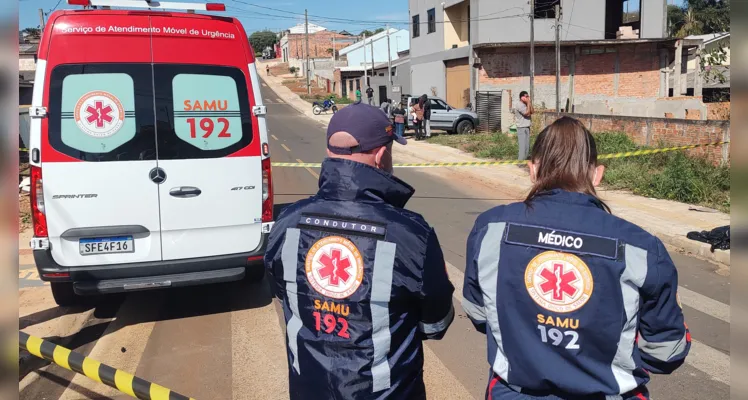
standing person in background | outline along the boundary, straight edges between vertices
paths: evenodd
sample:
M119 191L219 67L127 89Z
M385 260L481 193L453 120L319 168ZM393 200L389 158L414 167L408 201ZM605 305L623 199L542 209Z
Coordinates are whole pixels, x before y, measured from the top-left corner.
M632 223L612 215L608 206L597 197L595 188L602 180L605 168L597 163L597 151L594 138L580 121L563 116L538 134L528 165L533 185L524 201L492 208L479 216L468 238L462 306L478 330L486 334L491 375L486 398L521 400L597 399L644 400L649 398L647 387L651 374L669 374L682 365L691 348L691 339L678 298L678 272L661 240Z
M423 94L419 103L422 104L422 108L424 112L423 117L425 129L426 138L431 138L430 116L431 118L431 107L430 102L427 95Z
M391 118L391 107L392 109L391 100L389 99L384 99L384 100L380 106L380 108L385 114L389 118Z
M394 117L395 133L398 137L402 138L404 135L404 131L406 115L406 111L403 106L401 102L397 103L392 112Z
M356 99L357 102L361 102L361 93L360 89L356 89L355 93Z
M370 105L374 105L373 95L374 93L374 91L369 85L366 90L367 98L369 106Z
M269 65L266 65L266 73L269 77L270 75L270 69Z
M526 160L528 156L530 147L530 138L531 116L534 111L530 97L526 91L520 92L519 102L515 110L515 116L517 131L518 147L519 145L518 159L522 161Z
M417 99L413 99L413 104L411 108L413 116L414 129L416 138L416 142L422 140L423 134L423 105L422 98Z

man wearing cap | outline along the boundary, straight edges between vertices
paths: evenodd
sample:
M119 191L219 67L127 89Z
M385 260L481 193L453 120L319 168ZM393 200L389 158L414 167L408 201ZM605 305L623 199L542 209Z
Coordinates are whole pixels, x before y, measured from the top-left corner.
M287 207L281 212L270 235L265 261L275 293L283 306L286 326L290 399L425 399L422 340L441 339L454 318L452 295L454 289L447 276L444 258L435 232L419 214L403 209L415 189L392 175L392 143L407 144L395 135L389 119L377 107L356 103L334 113L327 130L327 158L322 164L318 194Z

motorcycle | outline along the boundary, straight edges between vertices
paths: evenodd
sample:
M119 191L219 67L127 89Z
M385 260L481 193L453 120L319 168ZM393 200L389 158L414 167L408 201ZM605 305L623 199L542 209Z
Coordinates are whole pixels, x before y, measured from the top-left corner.
M313 112L315 115L319 115L323 112L328 112L326 111L332 110L333 114L339 110L332 98L327 98L322 103L316 102L318 101L313 102Z

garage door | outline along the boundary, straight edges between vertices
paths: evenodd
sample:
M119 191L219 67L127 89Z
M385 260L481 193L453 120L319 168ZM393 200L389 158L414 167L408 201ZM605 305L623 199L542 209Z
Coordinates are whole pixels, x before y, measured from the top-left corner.
M446 71L446 99L448 104L457 108L465 108L470 101L470 71L468 58L445 61Z

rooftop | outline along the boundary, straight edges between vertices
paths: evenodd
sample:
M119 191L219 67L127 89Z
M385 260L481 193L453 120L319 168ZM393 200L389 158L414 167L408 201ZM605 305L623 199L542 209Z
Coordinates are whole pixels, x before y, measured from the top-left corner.
M385 30L365 39L357 42L351 45L340 50L338 54L342 55L346 54L354 50L361 48L364 44L368 45L375 41L376 41L386 36L388 31ZM400 29L390 28L388 33L391 35L400 31Z

